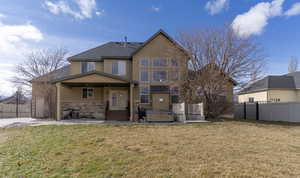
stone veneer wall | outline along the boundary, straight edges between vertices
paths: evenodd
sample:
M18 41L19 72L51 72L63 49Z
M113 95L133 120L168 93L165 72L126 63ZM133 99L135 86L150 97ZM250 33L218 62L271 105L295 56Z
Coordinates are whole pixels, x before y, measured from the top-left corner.
M101 103L103 102L91 101L62 101L61 105L62 109L61 108L62 113L65 109L78 109L80 113L80 117L94 117L97 119L105 119L105 104Z

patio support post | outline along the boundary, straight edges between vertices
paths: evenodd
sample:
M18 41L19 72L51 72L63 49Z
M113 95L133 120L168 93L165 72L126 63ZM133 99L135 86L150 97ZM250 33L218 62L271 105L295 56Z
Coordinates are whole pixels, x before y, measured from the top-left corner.
M56 120L61 120L61 83L56 83L57 93L57 116Z
M134 112L133 105L134 107L133 102L134 102L133 95L133 91L134 85L132 82L130 85L130 121L132 121L134 116L133 110Z

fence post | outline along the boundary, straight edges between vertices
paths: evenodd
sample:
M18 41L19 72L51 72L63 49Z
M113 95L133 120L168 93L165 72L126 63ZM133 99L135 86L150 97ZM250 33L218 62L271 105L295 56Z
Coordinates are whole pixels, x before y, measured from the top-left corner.
M259 120L259 104L260 103L256 102L256 120Z
M16 95L16 118L18 118L19 112L19 95L17 90Z
M246 121L246 113L247 115L246 110L246 102L244 102L244 108L243 106L244 110L244 118Z

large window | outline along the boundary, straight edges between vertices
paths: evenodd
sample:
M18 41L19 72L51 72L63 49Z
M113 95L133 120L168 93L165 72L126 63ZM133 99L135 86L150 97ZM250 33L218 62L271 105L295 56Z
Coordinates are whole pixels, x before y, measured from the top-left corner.
M158 67L166 67L167 65L167 60L165 59L154 59L153 62L153 66Z
M142 58L141 60L140 58L140 66L142 67L146 67L150 66L150 60L146 58Z
M140 73L140 81L143 82L149 82L149 71L143 70L141 70Z
M171 65L174 67L178 67L179 65L178 60L176 59L171 59Z
M82 91L82 98L85 99L93 98L94 96L94 89L92 88L83 88Z
M142 104L146 104L150 103L150 87L148 86L140 86L139 90L140 92L140 103Z
M159 82L163 82L167 81L167 72L165 71L153 71L153 78L152 76L153 80L154 81Z
M169 80L172 81L178 81L179 79L179 72L177 71L169 71Z
M126 61L114 61L112 64L112 74L117 75L126 75Z
M84 73L89 72L95 70L95 62L81 62L81 73Z

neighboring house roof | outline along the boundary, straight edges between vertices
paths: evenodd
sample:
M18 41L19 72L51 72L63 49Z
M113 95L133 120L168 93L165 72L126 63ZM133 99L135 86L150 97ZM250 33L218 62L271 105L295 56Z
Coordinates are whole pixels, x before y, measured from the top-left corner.
M54 83L58 82L62 82L64 81L73 79L86 76L90 75L95 74L107 77L118 80L127 82L132 83L130 82L134 83L138 83L139 82L135 81L119 76L118 76L111 74L103 72L96 71L92 71L90 72L84 73L72 75L65 76L56 80L51 81Z
M279 76L268 76L262 79L255 82L241 91L240 90L239 94L243 94L248 93L260 91L271 89L297 89L295 80L296 81L300 80L300 72L297 73L299 73L297 77L289 75L290 74Z
M140 42L111 42L104 44L92 49L86 51L68 58L69 61L80 61L84 60L89 61L100 61L104 59L104 58L119 59L130 59L135 51L141 47L144 43Z
M290 73L283 76L292 76L294 79L296 89L300 89L300 72L292 72L294 73Z
M15 94L11 96L0 100L0 104L16 104L17 102L17 93L15 93ZM18 103L20 104L24 104L28 102L30 100L22 94L19 94L18 99Z

